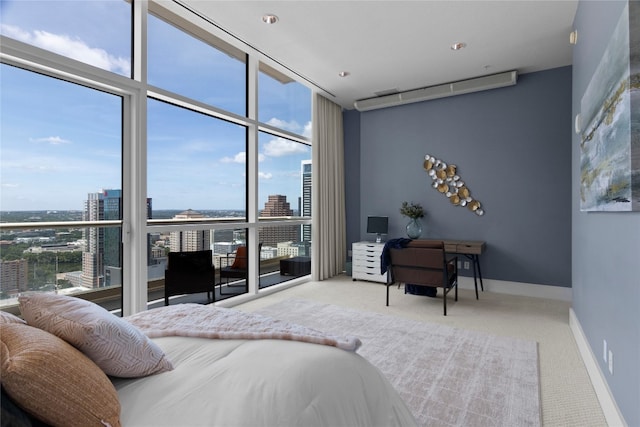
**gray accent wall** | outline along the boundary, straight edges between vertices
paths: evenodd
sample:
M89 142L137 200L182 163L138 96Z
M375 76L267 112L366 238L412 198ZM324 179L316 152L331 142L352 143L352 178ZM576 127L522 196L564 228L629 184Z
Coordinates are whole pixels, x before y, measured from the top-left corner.
M422 203L426 211L422 238L442 238L487 241L487 249L481 258L483 278L566 287L571 287L571 145L572 135L571 100L571 66L546 71L520 75L516 86L364 112L350 111L344 113L345 133L345 162L347 193L347 243L376 238L366 234L366 216L371 215L389 216L389 238L406 237L405 225L409 221L398 212L404 200ZM426 153L458 167L459 175L471 191L472 196L480 201L486 213L481 218L464 207L454 206L444 195L431 187L432 181L422 166ZM472 276L472 270L460 273Z
M572 225L572 255L573 308L606 381L628 426L640 426L640 212L580 212L579 194L580 184L580 137L574 133L572 147ZM573 26L578 30L578 43L573 49L573 117L580 112L581 100L606 47L613 30L627 1L580 1ZM613 374L610 374L603 356L604 339L614 354ZM640 1L631 2L636 17L640 13Z

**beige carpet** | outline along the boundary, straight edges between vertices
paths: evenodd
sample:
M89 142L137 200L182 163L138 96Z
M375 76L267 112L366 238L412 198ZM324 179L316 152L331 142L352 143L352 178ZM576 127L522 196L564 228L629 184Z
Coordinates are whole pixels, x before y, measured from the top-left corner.
M355 335L364 342L358 353L369 360L385 374L403 398L422 426L541 426L537 342L499 336L370 312L352 310L342 307L299 299L288 299L256 311L263 314L333 333Z

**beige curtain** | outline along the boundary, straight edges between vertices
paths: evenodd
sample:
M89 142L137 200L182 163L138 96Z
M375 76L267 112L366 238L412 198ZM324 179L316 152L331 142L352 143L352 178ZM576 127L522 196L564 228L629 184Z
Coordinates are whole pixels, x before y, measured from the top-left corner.
M344 271L346 256L345 196L344 185L344 154L342 110L340 106L315 93L313 97L313 133L312 166L312 215L313 219L312 232L312 243L313 247L312 280L323 280L334 276Z

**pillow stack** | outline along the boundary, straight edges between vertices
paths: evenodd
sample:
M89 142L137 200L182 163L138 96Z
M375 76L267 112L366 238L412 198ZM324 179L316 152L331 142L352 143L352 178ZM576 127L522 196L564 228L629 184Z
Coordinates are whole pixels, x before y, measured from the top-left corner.
M71 344L85 354L107 374L111 376L132 378L145 376L174 369L160 348L130 323L110 313L105 309L91 302L78 298L54 294L34 293L29 295L19 297L20 310L27 323L55 335Z
M3 390L22 408L35 417L53 426L119 426L120 405L116 391L108 376L134 378L168 371L174 368L160 348L131 324L92 302L69 296L45 293L34 293L19 297L20 309L24 320L0 310L0 323L1 377Z
M13 323L3 325L0 349L2 353L2 386L10 397L22 408L37 418L53 426L91 426L108 425L112 427L120 426L120 405L116 391L109 379L91 360L65 341L40 329L24 324Z

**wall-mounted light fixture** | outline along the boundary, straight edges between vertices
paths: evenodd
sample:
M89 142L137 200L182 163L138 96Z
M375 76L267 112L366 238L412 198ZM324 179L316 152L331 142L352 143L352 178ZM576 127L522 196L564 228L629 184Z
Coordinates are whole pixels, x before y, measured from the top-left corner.
M582 127L581 118L581 114L579 113L575 116L574 125L575 133L579 135L581 133Z
M577 30L575 30L570 33L569 38L570 44L575 45L577 44L578 34Z

